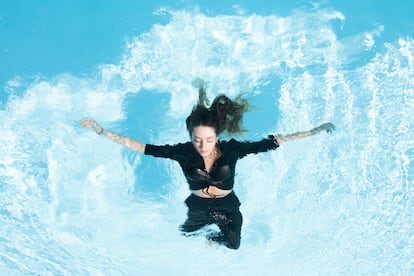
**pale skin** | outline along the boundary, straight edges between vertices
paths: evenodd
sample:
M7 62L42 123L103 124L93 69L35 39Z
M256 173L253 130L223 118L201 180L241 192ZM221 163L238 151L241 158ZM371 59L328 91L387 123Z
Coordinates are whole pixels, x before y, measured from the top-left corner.
M219 138L213 127L205 126L198 126L193 129L192 142L195 149L200 155L204 161L206 171L209 173L214 163L221 155L221 153L216 145L217 145ZM95 120L88 118L84 118L81 122L81 127L93 129L98 135L103 135L116 142L138 152L144 153L146 144L141 142L103 129ZM319 133L323 131L330 133L335 130L335 126L331 123L326 123L307 131L299 132L287 135L279 135L275 136L275 140L279 145L285 142L296 140ZM215 186L210 186L206 188L198 190L192 190L191 192L197 196L205 198L219 198L228 195L233 190L224 190L220 189Z

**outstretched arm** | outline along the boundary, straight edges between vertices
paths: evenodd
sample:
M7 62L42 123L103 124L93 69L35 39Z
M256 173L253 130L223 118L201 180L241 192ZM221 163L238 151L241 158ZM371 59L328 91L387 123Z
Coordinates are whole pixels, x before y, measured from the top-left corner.
M114 141L127 147L133 150L138 151L142 153L144 153L145 149L145 144L127 137L122 136L118 134L105 130L94 120L89 118L84 118L81 122L81 126L85 128L90 128L94 130L98 135L103 135Z
M331 123L325 123L321 125L308 131L300 132L295 133L287 135L279 135L275 136L275 138L278 144L280 144L289 141L295 140L309 136L314 135L323 131L330 133L335 130L335 126Z

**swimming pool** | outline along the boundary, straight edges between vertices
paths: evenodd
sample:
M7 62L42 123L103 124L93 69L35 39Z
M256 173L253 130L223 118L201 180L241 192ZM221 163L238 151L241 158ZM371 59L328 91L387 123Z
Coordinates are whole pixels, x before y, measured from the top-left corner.
M134 10L108 5L99 6L77 3L51 8L72 10L79 16L68 22L89 22L92 11L96 22L108 17L108 25L92 28L73 42L82 46L66 46L67 57L51 52L52 60L43 52L38 61L32 60L32 69L9 66L14 75L5 80L0 117L0 224L0 270L1 274L70 275L405 275L414 274L413 161L414 86L412 21L404 11L411 9L392 6L372 9L364 2L358 7L332 2L286 6L267 3L254 7L246 2L225 2L220 6L197 1L183 1L179 4L158 3L141 9L143 21L132 21ZM242 139L256 140L271 133L289 133L307 129L329 120L338 127L333 135L323 134L283 145L276 151L247 157L238 163L235 190L242 202L241 210L244 216L241 248L235 251L209 245L203 237L185 238L179 234L178 225L184 221L186 209L183 202L188 194L187 185L177 164L137 154L79 127L79 120L86 115L97 119L104 127L145 142L160 144L187 141L184 120L198 96L190 82L198 76L206 81L210 98L223 91L231 96L243 91L256 108L245 116L245 126L249 131ZM105 35L94 45L103 52L92 54L94 47L86 45L87 34L93 35L95 28L104 28L116 37L105 46ZM76 39L76 32L65 29L58 41L65 45L65 32ZM92 48L78 55L70 50L83 46ZM40 6L31 1L32 14L40 14ZM388 19L397 11L402 13L395 22ZM121 18L127 23L108 27ZM65 67L58 67L60 57ZM1 14L3 23L9 19Z

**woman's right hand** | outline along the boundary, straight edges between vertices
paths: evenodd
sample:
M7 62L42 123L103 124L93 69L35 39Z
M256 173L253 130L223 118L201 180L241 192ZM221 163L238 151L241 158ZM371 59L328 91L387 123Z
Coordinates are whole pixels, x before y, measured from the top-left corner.
M94 130L98 135L102 134L103 130L103 128L94 120L90 118L83 118L81 122L81 126L85 128L90 128Z

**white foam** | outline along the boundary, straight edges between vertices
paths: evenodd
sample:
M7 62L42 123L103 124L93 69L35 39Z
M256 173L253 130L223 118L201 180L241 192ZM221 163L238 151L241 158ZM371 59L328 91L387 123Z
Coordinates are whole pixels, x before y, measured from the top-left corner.
M253 15L209 16L199 13L165 10L172 17L166 26L156 25L148 32L130 40L122 60L117 64L102 65L98 77L82 78L66 75L33 83L21 97L14 96L0 112L0 160L2 227L0 235L10 250L0 254L11 256L8 260L25 273L42 272L45 265L57 274L133 273L138 269L144 273L196 274L206 268L217 274L288 274L347 274L362 273L360 259L366 260L363 273L389 272L403 274L411 269L413 220L410 202L413 186L408 170L413 167L409 155L413 140L413 40L401 38L396 44L389 43L371 59L355 68L349 66L347 59L375 49L374 35L357 34L339 41L330 25L333 20L346 20L341 13L327 10L299 11L287 17ZM310 128L326 121L333 121L338 127L333 136L324 134L285 144L275 152L248 157L239 163L236 190L241 199L245 221L241 248L237 251L208 247L202 238L183 238L176 228L185 218L184 198L189 193L179 168L167 161L157 163L156 173L167 171L169 183L159 183L161 194L141 193L137 187L162 177L144 174L141 155L126 157L130 152L122 147L79 127L80 118L91 115L107 128L123 133L129 126L122 123L134 107L125 106L126 94L147 91L169 95L165 116L155 123L151 115L137 118L137 122L148 127L136 134L151 143L175 142L187 139L183 122L198 94L190 84L198 76L206 81L210 98L222 91L230 95L264 89L271 79L280 79L282 87L261 93L277 91L274 114L262 120L274 121L272 129L263 129L261 133L289 133ZM158 115L161 105L146 107ZM20 83L11 81L8 86L17 87Z

